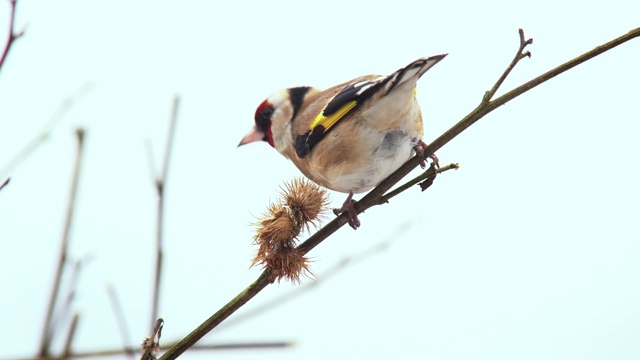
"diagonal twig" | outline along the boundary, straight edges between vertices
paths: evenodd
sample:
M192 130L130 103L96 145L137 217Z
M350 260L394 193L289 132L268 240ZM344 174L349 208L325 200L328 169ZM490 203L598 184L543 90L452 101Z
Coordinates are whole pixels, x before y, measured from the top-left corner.
M0 184L0 190L1 190L9 183L11 178L9 176L5 181Z
M77 90L62 101L50 118L40 131L21 149L6 163L0 168L0 177L3 177L11 172L21 164L41 145L47 140L56 126L63 120L65 115L76 101L79 98L92 90L93 84L91 83L85 83Z
M121 336L123 353L127 354L131 359L136 351L129 346L129 342L131 338L127 327L123 309L121 303L118 298L115 290L112 285L108 285L106 288L113 311L115 319L117 325Z
M640 28L636 28L621 36L607 43L597 47L519 86L496 99L483 101L470 113L460 121L432 142L424 151L424 156L429 156L449 142L466 129L497 108L529 90L582 63L615 47L640 36ZM271 274L267 268L256 280L184 338L178 344L167 351L160 359L165 360L175 359L252 298L263 289L271 283ZM415 156L397 170L361 199L356 205L356 211L360 213L371 207L379 204L380 200L390 189L423 161L425 157ZM347 215L343 214L324 226L297 248L300 253L304 255L341 227L347 223Z

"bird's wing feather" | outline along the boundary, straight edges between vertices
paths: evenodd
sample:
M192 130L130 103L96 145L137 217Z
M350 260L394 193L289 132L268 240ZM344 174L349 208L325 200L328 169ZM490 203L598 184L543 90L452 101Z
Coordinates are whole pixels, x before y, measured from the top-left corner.
M365 76L354 80L342 88L327 104L311 123L306 133L297 136L295 140L296 154L301 158L305 156L343 119L370 98L378 91L384 90L383 96L387 94L400 85L411 79L417 80L422 74L437 62L430 58L421 58L387 76Z
M333 97L311 123L305 134L298 135L296 139L296 151L298 156L302 158L310 152L312 148L328 134L336 125L339 121L343 119L350 113L374 94L381 86L388 81L388 77L366 77L372 79L363 79L361 78L346 85Z

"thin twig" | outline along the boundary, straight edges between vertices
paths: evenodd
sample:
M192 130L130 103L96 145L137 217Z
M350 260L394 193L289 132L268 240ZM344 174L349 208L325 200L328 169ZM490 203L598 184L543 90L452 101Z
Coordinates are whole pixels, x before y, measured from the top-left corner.
M512 70L513 70L520 60L526 57L531 58L531 52L529 51L524 52L524 49L529 45L533 44L533 38L525 39L524 31L523 29L519 29L520 46L513 59L509 66L506 69L490 90L486 92L483 98L483 103L486 103L490 101Z
M155 183L158 200L157 209L156 234L156 253L151 313L151 326L153 327L158 317L161 277L163 258L163 239L164 217L164 204L165 194L164 189L166 188L168 169L169 171L169 163L174 137L180 98L175 95L173 103L165 149L162 169L160 174L157 175Z
M122 348L124 353L128 355L128 357L132 358L136 351L136 350L130 347L129 342L131 338L127 327L124 312L120 302L117 296L115 289L111 284L106 287L107 292L112 308L117 326L119 330L122 342ZM130 353L126 350L131 349Z
M19 38L24 35L24 30L16 33L14 29L15 19L16 6L17 0L9 0L11 8L10 13L9 30L5 47L0 58L0 70L1 70L5 60L7 58L9 51L13 44L15 40Z
M429 167L428 169L418 176L402 185L390 192L380 198L379 204L383 204L388 202L392 198L418 183L428 178L437 176L435 174L439 174L449 170L455 169L456 170L460 168L460 165L456 163L451 163L451 164L437 168L433 166Z
M373 206L377 205L382 197L397 183L429 156L446 144L467 128L492 111L527 91L576 66L594 57L634 38L640 36L640 27L626 34L581 55L518 87L494 100L488 101L482 101L480 105L459 122L431 143L425 150L424 157L415 156L397 170L361 199L356 205L357 212L360 213ZM267 268L255 281L228 303L199 326L162 356L160 360L171 360L176 358L247 302L270 283L270 273ZM298 250L303 256L334 232L347 223L347 215L343 214L327 224L303 243L298 246Z
M75 313L72 318L72 320L67 337L65 341L65 345L64 345L61 357L63 359L71 359L71 348L76 331L79 318L79 314Z
M0 190L1 190L9 183L11 178L9 176L4 182L0 184Z
M67 257L67 251L69 243L70 232L73 219L81 166L84 146L84 130L80 128L76 130L77 149L70 190L64 226L57 266L54 279L54 283L50 297L43 327L41 341L39 346L38 355L41 357L48 357L50 345L54 331L51 325L54 314L61 282Z

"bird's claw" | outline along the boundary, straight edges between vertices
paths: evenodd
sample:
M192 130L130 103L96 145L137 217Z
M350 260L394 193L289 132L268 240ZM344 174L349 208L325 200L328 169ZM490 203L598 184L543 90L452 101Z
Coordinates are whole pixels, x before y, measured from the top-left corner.
M420 140L420 142L416 145L413 148L416 154L417 155L423 159L420 164L421 168L424 169L427 167L427 163L425 158L424 157L425 149L429 146L424 141ZM432 154L427 157L432 160L436 167L440 167L439 165L439 161L438 157L434 154Z
M336 208L332 210L336 216L340 216L341 214L346 212L348 220L348 224L355 230L356 230L360 227L361 223L357 215L357 211L355 208L356 201L352 199L353 194L351 193L347 199L343 204L341 208Z

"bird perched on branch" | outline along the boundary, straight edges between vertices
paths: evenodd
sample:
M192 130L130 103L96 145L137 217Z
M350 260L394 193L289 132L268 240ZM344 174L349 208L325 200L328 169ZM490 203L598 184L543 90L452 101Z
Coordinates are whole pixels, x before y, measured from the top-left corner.
M350 226L356 230L360 225L352 195L370 190L397 169L415 154L423 154L426 145L423 141L423 123L420 107L416 98L416 83L423 74L448 54L443 54L419 59L388 76L374 75L362 76L325 90L309 87L297 87L284 89L275 93L262 102L256 110L254 127L240 142L238 146L257 141L266 141L279 152L294 163L303 174L316 183L332 190L349 194L342 207L333 211L338 215L347 211Z

